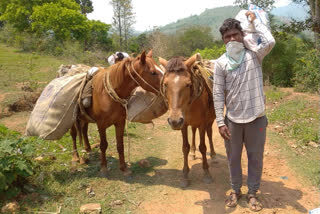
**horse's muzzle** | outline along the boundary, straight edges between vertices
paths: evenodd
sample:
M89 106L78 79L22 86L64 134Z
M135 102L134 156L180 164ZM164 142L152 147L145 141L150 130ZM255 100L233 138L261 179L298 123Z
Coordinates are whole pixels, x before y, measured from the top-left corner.
M181 130L182 127L184 123L184 119L185 118L181 117L177 119L171 119L169 116L168 121L169 124L173 130Z

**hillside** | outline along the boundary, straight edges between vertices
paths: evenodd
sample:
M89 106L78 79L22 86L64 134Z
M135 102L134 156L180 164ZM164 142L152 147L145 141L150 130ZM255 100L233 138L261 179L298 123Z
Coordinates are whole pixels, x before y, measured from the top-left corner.
M226 19L231 17L235 17L237 13L242 9L237 6L226 6L217 8L207 9L199 15L194 15L184 18L180 19L173 23L171 23L159 28L163 33L172 34L184 29L184 28L192 26L207 26L211 27L214 38L219 39L220 37L219 28L222 22ZM276 24L284 23L288 23L291 17L296 19L301 20L305 19L308 15L304 7L296 4L290 4L286 6L273 9L271 13L275 15L274 20ZM292 13L293 10L296 13Z
M283 7L274 8L271 13L276 16L278 16L285 17L290 19L292 18L300 21L303 20L304 20L309 17L309 15L307 11L307 6L305 6L305 7L299 4L292 3L288 5ZM294 10L294 14L293 12Z
M207 9L202 13L200 15L196 15L190 16L186 18L180 19L176 22L175 23L171 23L160 28L162 32L170 34L175 33L180 30L187 27L196 25L197 26L207 26L211 27L212 31L213 34L215 38L220 38L219 30L218 30L222 22L227 18L233 17L240 11L240 7L231 6L227 6L225 7L215 8L211 9Z

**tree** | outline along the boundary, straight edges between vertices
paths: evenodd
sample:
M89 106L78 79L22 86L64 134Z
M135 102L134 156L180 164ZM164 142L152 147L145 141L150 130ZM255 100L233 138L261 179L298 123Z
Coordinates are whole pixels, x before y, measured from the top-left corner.
M274 8L273 4L275 3L275 0L250 0L250 2L250 3L255 5L259 7L264 9L264 10L268 12L272 10ZM234 4L235 4L242 8L247 9L248 9L249 1L249 0L235 0Z
M112 47L112 41L110 37L109 38L109 33L108 33L111 26L110 24L106 24L99 21L92 20L88 20L89 29L89 33L87 35L87 42L89 47L92 47L96 45L103 49L108 50Z
M74 2L67 0L63 0L58 3L46 3L40 6L35 6L33 9L33 13L30 17L32 25L32 30L39 35L43 35L49 33L53 33L56 39L61 40L73 39L82 40L86 38L88 33L88 27L87 19L84 15L79 12L79 5Z
M77 4L78 3L80 5L81 11L82 14L86 15L92 12L93 12L94 8L93 7L92 1L90 0L75 0Z
M5 21L8 23L13 25L18 31L22 31L28 29L30 29L31 25L30 23L30 19L29 19L33 11L33 6L37 5L33 2L35 1L21 0L5 0L0 1L0 14L1 12L0 20ZM36 3L38 4L43 3L40 1Z
M152 32L148 37L148 41L150 45L150 49L154 50L153 51L153 56L156 58L160 56L164 58L168 58L172 57L169 53L168 42L170 37L161 32L160 31L159 29L155 28Z
M175 48L177 51L175 55L185 56L186 57L191 56L193 52L197 49L203 49L207 47L211 47L213 44L213 36L211 33L211 28L209 27L198 26L194 26L185 29L177 35L177 41L179 45Z
M113 23L112 21L113 28L118 37L119 41L119 45L121 49L125 48L127 51L128 47L128 42L132 31L132 27L135 22L135 15L133 11L132 2L132 0L111 0L110 4L112 5L114 14L113 15Z
M310 19L305 21L304 23L307 27L311 28L314 33L315 39L316 47L319 53L320 53L320 0L293 0L293 2L298 3L305 4L303 5L308 5L310 9L308 13L312 16L311 17ZM311 24L311 25L309 24L310 22Z

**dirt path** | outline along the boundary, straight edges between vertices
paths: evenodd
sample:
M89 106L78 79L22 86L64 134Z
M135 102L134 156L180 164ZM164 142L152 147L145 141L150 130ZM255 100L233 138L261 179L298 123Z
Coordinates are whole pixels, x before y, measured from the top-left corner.
M191 185L183 191L174 187L162 186L160 194L152 199L141 204L138 213L152 213L156 214L161 213L191 213L189 214L200 213L206 214L213 213L219 214L226 213L250 213L244 196L241 200L238 207L229 209L225 208L224 203L226 193L229 192L229 176L225 151L223 141L219 135L216 125L214 125L214 140L217 156L214 160L210 160L210 171L214 179L213 184L204 184L201 179L203 174L200 154L197 150L197 159L193 161L189 160L190 168L190 177ZM265 150L264 169L262 178L261 189L259 195L264 206L262 213L289 213L304 213L316 207L318 202L318 193L316 188L306 187L288 167L285 160L281 158L278 151L275 151L273 147L269 144L267 139ZM177 152L176 146L171 143L178 144L180 151L182 142L180 132L172 131L166 133L166 137L171 144L163 154L164 158L169 162L164 166L157 169L160 172L165 169L175 169L180 172L173 171L168 177L173 177L173 174L180 176L183 162L182 157L182 152ZM245 150L243 156L243 183L246 184L247 173L246 168L247 164ZM156 121L156 127L166 123L166 117L163 117ZM247 188L245 184L242 189L243 194L247 192ZM174 181L178 186L178 177ZM280 178L285 175L288 179ZM177 164L176 160L181 162Z

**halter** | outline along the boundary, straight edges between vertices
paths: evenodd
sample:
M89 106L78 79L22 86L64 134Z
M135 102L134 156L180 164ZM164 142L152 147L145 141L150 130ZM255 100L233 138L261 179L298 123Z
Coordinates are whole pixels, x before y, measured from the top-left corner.
M141 76L134 68L132 61L130 64L131 64L132 71L138 76L140 80L141 80L147 85L155 91L157 92L157 96L159 96L160 92L160 91L156 89L150 84L145 80ZM141 86L138 82L132 75L130 71L130 67L129 69L128 65L126 65L127 71L128 69L129 74L132 79L133 80L135 81L137 85L141 87Z

